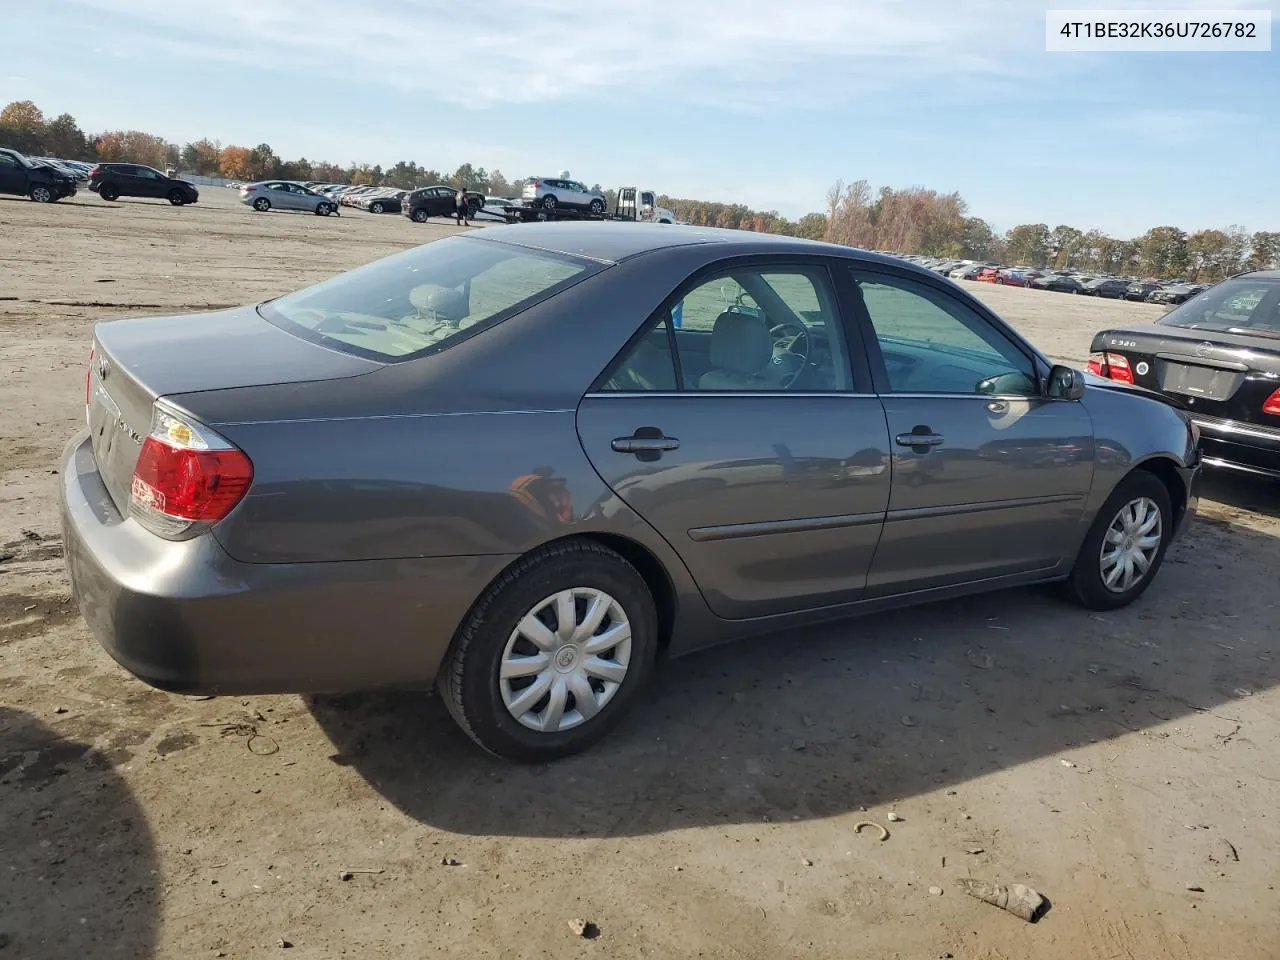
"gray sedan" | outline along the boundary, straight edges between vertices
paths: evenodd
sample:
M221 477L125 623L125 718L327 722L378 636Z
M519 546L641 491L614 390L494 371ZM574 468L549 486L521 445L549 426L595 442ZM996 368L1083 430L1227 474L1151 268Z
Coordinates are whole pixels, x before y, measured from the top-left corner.
M240 201L260 212L266 212L273 209L309 212L325 217L338 211L337 205L332 199L301 184L289 181L265 181L241 185Z
M65 546L76 598L95 635L123 666L156 687L197 694L334 691L436 684L461 728L492 753L527 762L568 755L598 740L636 700L656 661L752 633L1017 585L1054 581L1087 609L1123 607L1149 587L1173 538L1193 509L1198 436L1186 416L1146 392L1054 364L957 284L895 258L750 232L599 223L506 226L432 242L260 305L190 316L115 320L97 324L87 378L87 428L68 443L60 476Z

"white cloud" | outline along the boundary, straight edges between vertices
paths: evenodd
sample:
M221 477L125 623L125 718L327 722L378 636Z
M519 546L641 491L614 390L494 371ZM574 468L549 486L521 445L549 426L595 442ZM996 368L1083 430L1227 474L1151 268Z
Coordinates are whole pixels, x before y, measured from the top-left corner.
M355 80L429 94L448 102L478 106L661 95L744 110L782 104L802 108L864 98L899 84L1016 75L1025 57L1043 53L1042 14L1019 0L971 0L963 5L944 0L789 0L620 0L597 4L582 0L491 0L482 4L445 3L440 0L371 0L358 7L330 0L74 0L80 6L105 15L108 33L97 40L104 50L171 60L244 61L322 79Z

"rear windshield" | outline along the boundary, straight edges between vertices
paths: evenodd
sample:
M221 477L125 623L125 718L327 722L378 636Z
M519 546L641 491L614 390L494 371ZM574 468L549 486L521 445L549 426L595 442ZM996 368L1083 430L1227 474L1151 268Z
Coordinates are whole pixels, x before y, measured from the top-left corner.
M301 336L367 358L385 362L406 360L444 349L519 312L604 268L592 261L474 238L449 237L400 253L260 305L263 318Z
M1225 281L1209 288L1173 310L1157 322L1162 325L1225 332L1251 333L1264 336L1280 337L1280 282L1262 279L1237 278Z

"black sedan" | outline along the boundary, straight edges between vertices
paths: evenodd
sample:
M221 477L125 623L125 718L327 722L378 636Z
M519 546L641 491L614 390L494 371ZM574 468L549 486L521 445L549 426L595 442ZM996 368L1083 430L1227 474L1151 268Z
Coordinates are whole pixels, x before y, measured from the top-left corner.
M1130 281L1119 279L1097 279L1085 283L1080 292L1087 295L1113 299L1119 299L1123 298L1130 285Z
M1151 295L1160 289L1160 285L1153 281L1134 281L1129 284L1122 295L1123 299L1138 302L1147 301Z
M1208 284L1195 283L1193 284L1174 284L1162 287L1152 292L1148 298L1149 302L1172 305L1180 304L1204 291L1208 288Z
M1154 325L1103 330L1094 337L1089 370L1110 379L1155 390L1185 410L1199 427L1204 460L1208 465L1280 478L1280 270L1245 274L1216 284L1169 312Z
M196 315L112 320L96 325L86 382L86 427L67 444L59 472L65 551L78 604L101 643L124 667L161 688L208 693L332 691L437 684L453 717L482 747L507 758L540 761L581 750L604 734L637 699L656 662L741 635L1017 585L1053 581L1086 609L1122 608L1153 584L1167 547L1194 508L1195 432L1174 407L1051 361L975 298L931 272L883 255L767 234L643 224L557 223L487 229L436 241L257 305Z
M1048 274L1033 279L1031 283L1032 288L1037 289L1064 293L1077 294L1081 293L1082 285L1076 278L1066 275Z
M448 186L437 185L418 189L407 195L402 202L401 213L416 222L424 222L431 217L454 217L456 213L456 189ZM475 191L465 191L468 205L468 216L473 217L485 204L485 195Z

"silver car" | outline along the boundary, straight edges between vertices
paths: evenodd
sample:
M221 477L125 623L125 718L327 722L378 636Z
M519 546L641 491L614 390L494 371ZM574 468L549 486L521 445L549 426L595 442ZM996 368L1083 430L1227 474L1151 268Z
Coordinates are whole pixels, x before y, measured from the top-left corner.
M590 189L580 182L561 178L551 178L533 177L528 180L523 189L522 197L526 202L549 210L561 207L587 210L594 214L603 214L606 208L606 200L600 192Z
M337 205L333 200L298 183L274 180L246 184L241 187L240 201L260 212L265 212L273 209L311 212L321 216L327 216L337 212Z

